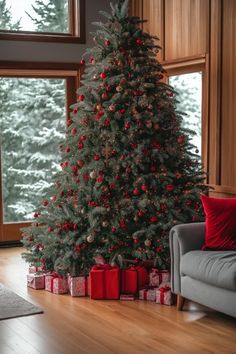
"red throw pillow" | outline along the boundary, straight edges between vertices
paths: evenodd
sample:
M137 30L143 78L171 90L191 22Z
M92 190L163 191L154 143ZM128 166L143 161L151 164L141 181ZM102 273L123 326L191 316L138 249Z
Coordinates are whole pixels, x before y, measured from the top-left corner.
M206 224L205 243L202 249L223 250L236 250L236 198L218 198L208 197L202 194L201 199L206 217Z

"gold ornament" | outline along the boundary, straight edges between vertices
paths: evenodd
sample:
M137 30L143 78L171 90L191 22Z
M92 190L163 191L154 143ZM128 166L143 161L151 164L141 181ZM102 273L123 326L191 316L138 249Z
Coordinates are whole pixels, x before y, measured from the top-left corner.
M92 243L94 240L94 236L92 234L87 237L87 241L88 243Z
M145 246L150 247L151 245L151 240L147 239L144 241Z
M117 107L113 104L108 107L109 111L114 112L116 108Z
M108 227L109 223L108 221L104 221L103 220L102 225L104 228Z
M95 179L97 176L97 175L96 171L92 171L89 175L91 179Z
M116 91L118 92L122 92L123 90L122 85L121 87L120 85L116 87Z

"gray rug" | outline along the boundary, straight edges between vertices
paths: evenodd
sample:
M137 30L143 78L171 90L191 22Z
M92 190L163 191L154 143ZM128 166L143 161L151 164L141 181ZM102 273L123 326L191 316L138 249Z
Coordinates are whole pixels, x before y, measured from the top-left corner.
M0 320L3 320L18 317L31 315L36 314L43 313L43 311L39 308L24 299L5 287L5 286L0 283Z

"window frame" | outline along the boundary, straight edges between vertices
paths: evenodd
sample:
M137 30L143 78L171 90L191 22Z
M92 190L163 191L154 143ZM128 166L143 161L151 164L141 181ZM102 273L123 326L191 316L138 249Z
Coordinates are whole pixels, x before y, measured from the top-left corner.
M23 78L21 77L32 78L61 78L66 80L66 121L70 118L71 111L70 106L77 101L77 90L80 85L81 75L81 65L73 63L49 63L15 62L0 62L0 77L16 77ZM17 242L21 239L21 235L20 228L29 226L32 222L32 221L9 223L4 223L3 218L3 206L2 183L1 179L2 174L1 169L1 145L0 148L0 244L11 244Z
M206 55L198 56L188 57L171 61L166 61L162 63L164 70L166 71L165 82L169 84L169 76L174 76L184 74L192 73L201 71L202 73L202 120L201 144L202 148L202 162L204 170L207 174L206 179L206 183L208 183L209 165L209 148L208 144L209 138L209 116L208 97L209 91L208 82L209 84L208 74L209 70L208 69L209 63L207 54Z
M44 32L22 31L16 31L0 30L0 40L28 41L39 42L52 42L73 43L77 43L84 44L86 39L85 36L85 0L68 0L69 18L69 33L58 33Z

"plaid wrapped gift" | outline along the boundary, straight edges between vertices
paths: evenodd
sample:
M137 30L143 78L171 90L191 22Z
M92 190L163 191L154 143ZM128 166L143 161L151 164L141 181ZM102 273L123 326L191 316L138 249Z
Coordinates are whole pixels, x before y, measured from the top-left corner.
M74 297L83 297L88 295L88 277L86 276L80 276L76 277L68 276L68 286L70 295Z
M157 288L147 288L139 290L139 299L141 300L154 301L155 303L156 299L156 296Z
M165 305L169 305L169 306L173 304L173 300L170 286L167 283L166 285L161 287L156 290L156 303L162 304Z
M160 286L161 283L165 283L170 281L170 272L167 270L161 270L154 268L153 267L149 274L149 285L152 286L156 287Z
M45 275L45 290L57 294L63 294L68 293L68 288L67 279L63 277L53 273L54 274L49 274Z
M27 286L31 288L37 289L37 290L46 288L45 287L45 275L29 274L27 276Z

